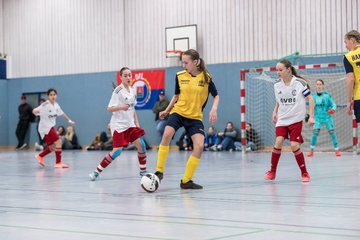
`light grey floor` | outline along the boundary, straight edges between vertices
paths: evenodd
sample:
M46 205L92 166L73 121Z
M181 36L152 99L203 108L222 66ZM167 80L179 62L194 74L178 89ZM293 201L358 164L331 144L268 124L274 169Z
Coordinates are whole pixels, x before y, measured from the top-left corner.
M106 239L250 239L327 239L360 239L360 156L345 152L339 159L331 153L316 153L313 159L306 159L311 178L311 183L302 183L297 165L291 153L283 153L279 165L277 179L273 182L263 180L263 174L269 167L270 153L255 153L244 156L238 152L205 152L202 159L194 180L205 187L202 191L180 190L179 184L188 154L187 152L170 152L163 181L157 192L150 194L141 190L136 153L131 151L125 152L103 172L98 181L92 183L88 179L88 173L92 171L106 152L67 151L63 152L63 160L71 165L70 169L53 169L54 154L46 158L46 167L42 169L34 158L35 152L29 151L1 151L0 156L1 167L0 182L0 239L8 240L17 239L35 240L80 239L93 240ZM155 167L157 151L148 151L148 168L153 171Z

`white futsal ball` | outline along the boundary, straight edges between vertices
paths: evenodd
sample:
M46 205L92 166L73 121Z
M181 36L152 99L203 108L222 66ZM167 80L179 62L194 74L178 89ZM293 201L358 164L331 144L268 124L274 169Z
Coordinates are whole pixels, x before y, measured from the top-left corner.
M155 192L158 188L160 184L160 180L159 179L155 174L151 173L146 173L141 179L141 187L147 192Z

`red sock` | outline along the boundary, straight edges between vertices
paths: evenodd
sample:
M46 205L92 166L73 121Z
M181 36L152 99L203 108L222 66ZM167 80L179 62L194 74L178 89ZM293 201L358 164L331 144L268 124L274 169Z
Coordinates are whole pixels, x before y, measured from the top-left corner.
M147 161L146 155L145 151L144 153L139 153L138 151L138 159L139 163L140 171L146 171L146 163Z
M56 161L56 165L57 164L61 163L62 151L62 149L60 148L55 148Z
M96 170L100 173L114 160L110 155L109 152L103 159L98 166Z
M300 148L295 151L293 151L294 154L299 167L301 171L301 173L306 173L307 171L305 163L305 161L303 153Z
M53 151L52 150L49 146L45 148L39 155L40 157L44 157Z
M276 172L277 167L281 154L281 148L279 149L275 147L274 147L272 152L271 161L271 171Z

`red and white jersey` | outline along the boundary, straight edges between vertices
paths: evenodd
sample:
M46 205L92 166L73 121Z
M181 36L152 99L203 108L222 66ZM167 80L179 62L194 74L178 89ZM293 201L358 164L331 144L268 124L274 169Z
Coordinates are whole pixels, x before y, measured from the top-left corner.
M34 110L39 110L39 114L36 115L41 117L40 118L38 129L38 130L42 139L45 135L49 133L50 129L56 125L56 117L60 116L64 114L61 108L57 102L53 102L55 103L53 105L48 99Z
M115 88L112 94L108 107L116 106L124 104L128 104L130 105L129 109L125 111L121 110L113 112L110 122L111 133L113 134L115 130L120 133L126 130L131 127L136 127L134 118L136 101L136 92L135 87L129 87L130 92L125 88L123 84L121 84Z
M275 96L276 100L279 105L278 112L278 117L277 121L276 126L288 126L294 123L302 121L304 119L306 112L306 97L310 95L311 93L307 86L306 81L300 78L296 78L295 75L291 80L290 84L287 87L282 79L278 80L274 85Z

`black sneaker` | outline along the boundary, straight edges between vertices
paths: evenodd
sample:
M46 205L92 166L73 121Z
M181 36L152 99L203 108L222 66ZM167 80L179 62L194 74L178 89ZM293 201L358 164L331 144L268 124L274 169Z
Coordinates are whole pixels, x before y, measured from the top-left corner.
M154 174L158 177L160 181L163 179L163 175L164 175L162 172L156 171Z
M203 189L203 186L200 185L195 183L191 180L185 183L181 182L183 181L181 179L180 187L183 189Z

